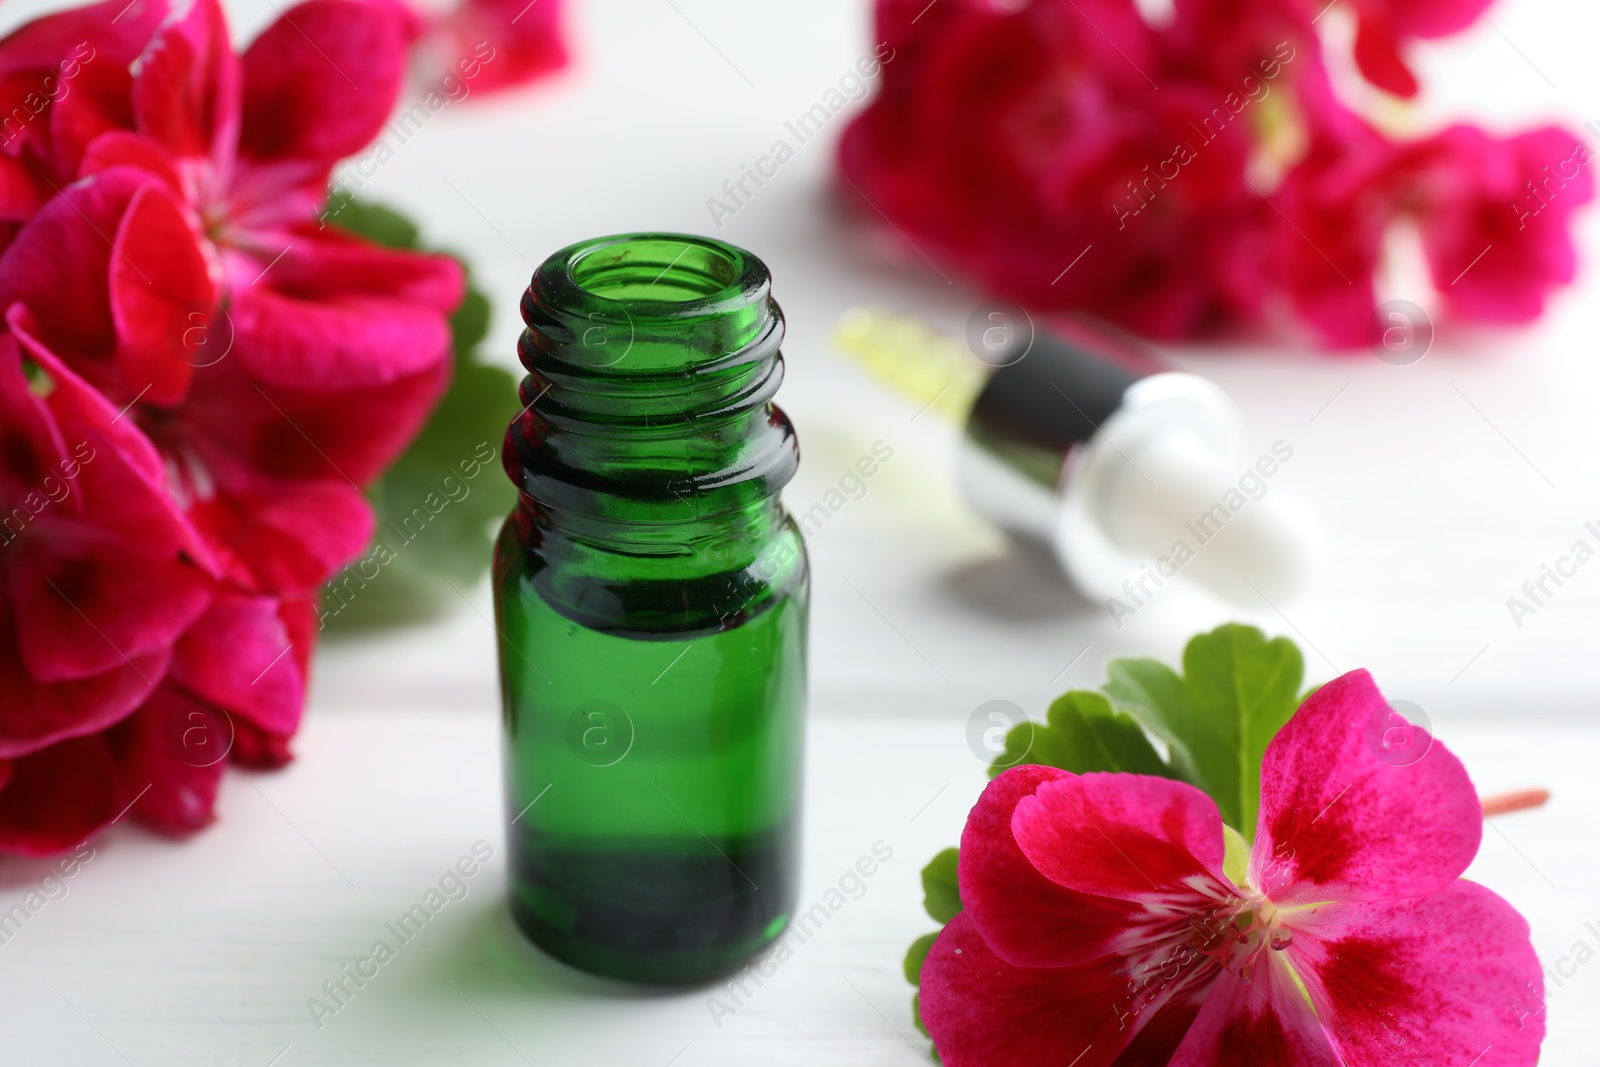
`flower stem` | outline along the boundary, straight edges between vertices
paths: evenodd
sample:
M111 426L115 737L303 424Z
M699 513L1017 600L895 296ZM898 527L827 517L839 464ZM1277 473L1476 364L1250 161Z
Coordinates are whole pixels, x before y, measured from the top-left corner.
M1550 798L1550 791L1543 789L1530 789L1485 797L1481 799L1481 805L1485 818L1543 806Z

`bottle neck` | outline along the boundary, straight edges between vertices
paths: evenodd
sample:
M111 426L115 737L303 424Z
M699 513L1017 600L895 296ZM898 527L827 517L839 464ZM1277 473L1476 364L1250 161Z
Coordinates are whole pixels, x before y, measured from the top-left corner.
M520 389L524 410L509 427L503 456L507 472L521 492L517 525L525 544L564 555L613 554L680 562L689 570L719 567L743 554L753 556L786 520L776 496L797 467L798 449L791 425L771 401L784 376L780 348L785 327L764 264L737 248L704 238L647 234L595 240L564 248L538 268L520 306L527 328L519 341L519 357L529 372Z

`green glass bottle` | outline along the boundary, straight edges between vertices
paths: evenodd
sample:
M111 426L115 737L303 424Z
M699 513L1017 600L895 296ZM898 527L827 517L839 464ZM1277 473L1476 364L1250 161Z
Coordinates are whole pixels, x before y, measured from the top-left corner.
M508 432L502 457L521 496L497 543L494 577L503 697L511 910L522 931L549 953L586 971L645 982L693 982L731 970L782 933L795 904L803 740L808 574L802 536L777 495L796 470L799 450L791 425L771 401L783 377L783 321L764 264L748 252L712 239L668 234L634 234L580 242L554 254L537 269L522 302L523 411Z

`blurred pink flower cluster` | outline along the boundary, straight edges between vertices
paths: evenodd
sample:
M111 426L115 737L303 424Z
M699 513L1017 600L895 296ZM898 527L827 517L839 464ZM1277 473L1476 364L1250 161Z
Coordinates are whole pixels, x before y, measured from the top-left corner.
M318 587L368 545L375 520L363 491L413 439L449 382L452 364L448 316L463 297L463 272L452 258L385 249L320 221L335 164L368 146L388 120L404 81L410 47L428 27L388 0L310 0L292 8L237 54L217 1L114 0L41 18L0 40L0 575L0 851L42 855L71 847L126 812L160 831L182 833L207 825L224 765L279 766L302 714ZM469 37L498 7L476 1L441 24ZM495 78L511 81L517 63L500 62Z
M1593 195L1590 148L1580 135L1548 126L1502 138L1466 124L1409 142L1383 133L1336 96L1316 24L1334 6L1325 0L1176 0L1170 19L1153 26L1129 0L938 0L877 0L878 35L897 57L884 66L880 93L842 139L840 165L846 181L934 261L954 264L990 291L1040 310L1087 309L1147 335L1168 339L1259 328L1292 313L1330 347L1366 344L1375 321L1376 275L1388 235L1403 222L1417 233L1440 306L1459 319L1514 324L1539 315L1551 290L1575 276L1570 216ZM1412 41L1455 33L1483 16L1481 0L1354 0L1328 18L1355 18L1354 66L1369 84L1403 98L1419 90L1404 56Z

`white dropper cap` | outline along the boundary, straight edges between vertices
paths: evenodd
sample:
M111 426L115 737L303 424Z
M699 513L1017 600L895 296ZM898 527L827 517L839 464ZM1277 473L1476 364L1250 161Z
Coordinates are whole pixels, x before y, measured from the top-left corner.
M1090 598L1118 598L1135 607L1172 579L1191 581L1227 601L1257 606L1292 601L1310 585L1325 549L1321 526L1310 509L1272 484L1294 449L1280 440L1257 454L1245 449L1242 419L1222 389L1197 375L1169 370L1146 375L1112 362L1092 366L1081 336L1060 351L1034 349L1035 366L1024 372L1025 360L995 372L1034 378L983 391L973 411L959 465L960 482L973 506L1002 526L1051 544L1066 575ZM1051 454L1060 454L1053 486L1041 475ZM1051 421L1068 428L1051 435Z
M1111 545L1127 556L1131 579L1136 582L1142 565L1155 568L1158 580L1181 576L1227 600L1242 604L1278 603L1296 599L1310 585L1325 548L1319 521L1302 501L1272 487L1272 481L1293 449L1282 441L1257 456L1221 453L1199 435L1179 427L1146 435L1114 459L1103 462L1087 504Z

